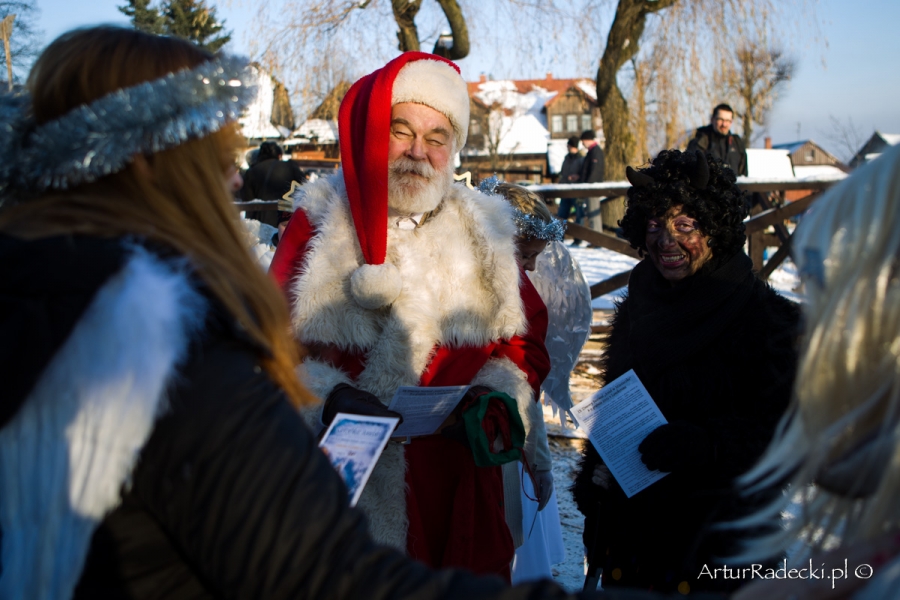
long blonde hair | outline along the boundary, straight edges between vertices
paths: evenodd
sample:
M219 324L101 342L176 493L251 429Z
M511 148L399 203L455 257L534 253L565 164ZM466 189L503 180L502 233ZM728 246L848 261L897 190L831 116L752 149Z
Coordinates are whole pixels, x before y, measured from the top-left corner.
M154 154L140 157L122 171L65 192L49 193L40 198L24 201L0 213L0 229L21 237L35 238L66 233L113 237L132 235L163 244L188 257L201 280L256 342L268 351L260 364L298 407L317 402L296 377L295 368L299 361L299 349L289 334L290 329L287 304L272 281L258 268L243 244L237 214L224 175L242 141L235 125L212 134ZM213 56L186 41L117 27L98 27L72 31L55 40L35 63L27 82L38 124L55 119L75 108L119 89L200 64Z
M792 243L798 265L804 276L806 295L804 345L799 363L792 406L760 463L743 479L752 488L786 480L801 500L801 512L786 528L748 548L751 556L765 556L785 549L799 537L813 550L873 539L900 525L900 312L900 147L895 147L827 192L803 219ZM854 469L844 469L842 493L825 484L827 475L835 472L834 466L852 456ZM789 496L755 517L771 517L787 506Z

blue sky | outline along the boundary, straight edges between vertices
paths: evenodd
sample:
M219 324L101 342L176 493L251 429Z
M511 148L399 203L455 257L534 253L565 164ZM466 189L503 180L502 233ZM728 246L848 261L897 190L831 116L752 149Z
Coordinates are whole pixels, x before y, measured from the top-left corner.
M900 69L897 65L900 58L900 0L820 0L817 7L822 20L821 33L828 43L793 50L799 64L795 77L774 106L767 129L776 144L810 138L836 153L841 151L828 137L832 132L830 115L845 122L850 118L865 140L876 130L888 133L900 133ZM44 30L46 43L71 27L104 22L125 24L128 20L115 8L125 0L35 0L41 13L38 25ZM234 41L229 45L232 52L245 53L250 12L238 0L214 1L219 15L234 32ZM543 72L514 74L523 78L541 78Z

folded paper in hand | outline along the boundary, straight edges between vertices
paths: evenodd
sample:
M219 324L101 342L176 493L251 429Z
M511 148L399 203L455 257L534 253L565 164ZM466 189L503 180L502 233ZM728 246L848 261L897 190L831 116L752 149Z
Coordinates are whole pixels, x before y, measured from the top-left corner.
M657 406L632 369L622 376L607 384L590 398L573 407L572 412L580 428L587 433L591 442L627 496L630 497L667 475L658 471L651 471L643 464L638 447L650 432L667 422Z

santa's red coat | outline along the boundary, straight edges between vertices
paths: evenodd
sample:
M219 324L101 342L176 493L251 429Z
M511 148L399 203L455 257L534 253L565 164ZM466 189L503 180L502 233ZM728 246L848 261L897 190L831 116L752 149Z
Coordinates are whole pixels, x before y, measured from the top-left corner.
M406 447L407 510L409 519L407 550L411 556L433 567L465 567L477 573L494 573L509 576L509 567L514 551L512 539L505 521L501 467L480 468L475 466L470 449L457 442L438 435L416 439ZM537 400L540 393L540 384L549 372L550 364L544 342L547 326L547 310L528 278L522 272L519 287L529 328L525 334L479 346L451 347L438 345L418 384L422 386L468 385L490 358L507 358L524 372ZM309 243L316 233L302 209L294 214L278 246L269 271L291 303L292 282L302 271ZM320 360L325 359L355 380L365 366L366 355L333 348L318 349Z

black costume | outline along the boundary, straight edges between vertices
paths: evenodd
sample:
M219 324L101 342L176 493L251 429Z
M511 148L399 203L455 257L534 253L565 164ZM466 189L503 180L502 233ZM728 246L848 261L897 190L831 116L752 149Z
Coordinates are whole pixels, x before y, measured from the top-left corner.
M730 166L736 175L745 177L748 173L746 151L742 139L738 135L730 133L723 135L716 131L711 124L697 129L694 138L688 143L687 152L700 151L708 154Z
M573 490L579 510L586 516L584 538L589 557L603 568L603 587L618 585L673 592L683 580L694 590L727 588L742 582L698 578L704 563L714 569L715 559L734 551L734 543L743 533L708 531L709 524L745 514L749 506L757 506L762 498L740 499L731 486L734 478L747 470L763 452L789 400L795 369L799 311L797 305L782 297L752 273L750 259L742 252L726 259L712 258L699 272L671 287L648 257L633 269L627 295L617 307L604 359L604 382L609 382L633 369L676 433L687 432L677 443L663 443L643 454L644 461L673 463L676 467L665 477L628 499L614 479L607 490L591 482L594 469L602 461L593 446L588 443ZM760 495L767 498L778 489Z
M268 158L257 162L247 170L243 176L244 183L240 191L240 196L243 201L248 202L252 200L281 200L286 193L290 191L292 182L302 184L306 182L307 178L305 174L292 160L284 161L279 158ZM251 211L246 214L248 218L258 220L269 225L277 226L279 222L289 219L288 211L279 209L278 214L274 211Z
M69 414L53 417L68 400L39 390L86 328L81 326L92 319L103 341L134 346L137 355L145 354L144 339L129 340L116 323L152 320L148 315L97 311L98 299L127 297L129 276L152 264L196 291L203 302L180 308L199 317L187 337L186 352L166 385L163 404L151 420L152 428L132 470L108 513L98 513L81 546L69 553L64 542L48 553L32 546L13 571L14 555L3 556L3 589L28 589L29 584L75 591L46 597L103 598L467 598L570 598L548 580L510 590L497 578L477 578L457 571L434 572L393 550L372 543L361 512L348 506L346 489L298 413L258 365L261 351L193 277L182 258L113 240L68 236L26 242L0 233L0 331L4 388L0 432L33 431L19 426L36 402L43 402L42 423L59 419L69 428ZM26 510L4 523L4 548L26 538L73 509L65 492L49 499L49 519L30 521ZM45 481L31 476L32 464L0 473L4 506L29 496L46 499ZM67 443L65 439L48 439L34 451L35 463L46 463L48 454ZM96 364L103 345L85 344L80 351L87 364ZM115 376L127 366L111 361L98 367ZM23 460L24 453L4 447L3 461ZM161 302L166 293L158 285L148 303ZM83 530L86 517L77 512L68 518ZM69 572L69 584L55 586L62 570ZM63 465L57 477L65 483L72 476ZM84 477L89 492L96 479L93 470ZM115 390L107 395L113 405L124 402ZM118 429L123 423L108 420L103 430ZM63 389L70 379L63 369Z

